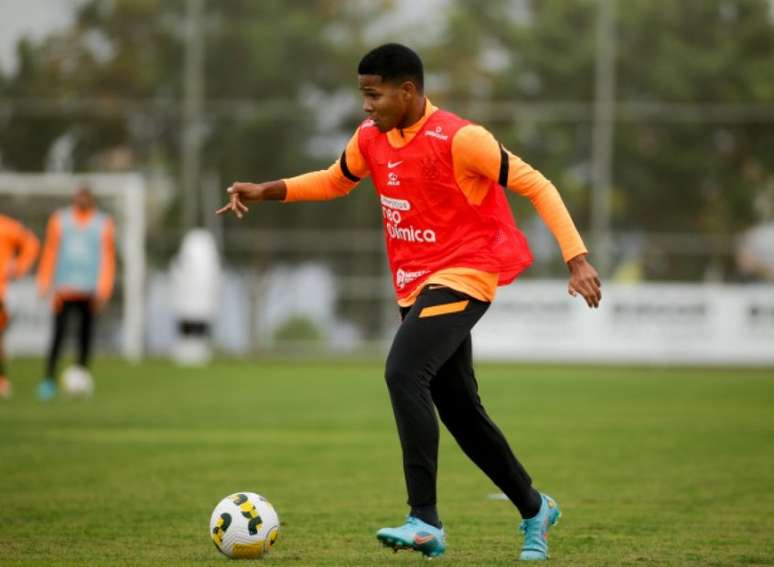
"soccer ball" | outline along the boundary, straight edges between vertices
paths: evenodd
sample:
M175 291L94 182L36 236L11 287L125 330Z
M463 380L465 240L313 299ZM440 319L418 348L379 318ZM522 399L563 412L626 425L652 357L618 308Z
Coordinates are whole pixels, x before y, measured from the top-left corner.
M256 558L268 553L278 538L280 525L278 516L273 506L262 496L249 492L239 492L226 497L217 504L210 518L210 535L217 549L230 558Z
M88 397L92 395L94 390L94 383L91 375L87 369L80 366L75 365L67 368L63 373L60 379L60 385L63 392L67 395L73 397Z

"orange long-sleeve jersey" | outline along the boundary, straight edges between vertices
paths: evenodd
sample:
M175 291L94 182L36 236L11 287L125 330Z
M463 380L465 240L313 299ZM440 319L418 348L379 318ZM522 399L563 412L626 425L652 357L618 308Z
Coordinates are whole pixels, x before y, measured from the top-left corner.
M61 239L62 225L59 212L55 212L49 219L44 246L40 261L37 277L38 288L41 294L46 295L50 290L55 273ZM99 273L96 290L96 296L99 301L104 302L108 300L112 293L115 280L115 251L114 224L112 219L108 219L101 235L101 253ZM54 290L54 307L61 305L61 301L67 299L82 299L84 293L74 290L63 288ZM74 209L76 223L81 226L87 225L96 213L95 209L84 210Z
M588 252L555 186L539 172L511 152L507 152L509 163L507 188L529 199L558 242L565 261ZM491 181L498 181L501 161L501 147L491 133L481 126L469 123L458 131L452 142L452 157L455 180L471 204L479 204L491 188ZM358 183L352 177L361 179L369 175L367 164L359 148L358 131L352 136L345 150L345 166L338 160L327 169L285 179L287 190L285 202L329 200L347 195ZM481 300L491 302L496 294L498 274L452 266L438 271L428 277L425 283L444 285ZM427 100L424 115L417 123L400 131L393 129L387 133L388 142L396 149L407 145L420 130L428 118L437 108ZM418 288L413 294L399 301L400 306L412 305L421 289Z
M4 300L8 277L17 278L23 276L32 266L37 256L39 249L39 240L31 231L25 228L22 224L8 216L0 214L0 303Z

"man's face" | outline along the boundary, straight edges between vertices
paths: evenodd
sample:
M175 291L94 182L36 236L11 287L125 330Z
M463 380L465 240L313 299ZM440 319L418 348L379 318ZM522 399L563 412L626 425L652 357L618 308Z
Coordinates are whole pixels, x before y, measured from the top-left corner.
M363 97L363 109L373 121L381 132L386 132L400 125L409 107L409 103L413 94L413 83L405 82L399 85L384 81L380 75L358 75L359 87Z
M77 209L84 210L90 209L94 206L94 202L93 197L89 189L85 188L80 188L76 193L73 199L73 204Z

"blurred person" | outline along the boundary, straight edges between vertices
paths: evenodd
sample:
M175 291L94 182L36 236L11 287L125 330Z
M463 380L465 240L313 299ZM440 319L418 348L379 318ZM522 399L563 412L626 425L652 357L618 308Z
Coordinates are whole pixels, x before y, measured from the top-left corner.
M5 306L5 295L8 281L23 277L32 266L37 256L39 249L39 239L19 222L8 216L0 214L0 398L7 399L12 395L12 386L6 374L4 355L4 333L9 321L9 315Z
M174 360L179 364L195 366L207 364L212 359L212 331L219 300L220 272L220 260L217 245L212 233L204 229L199 228L191 230L185 234L179 251L173 260L170 271L173 294L173 308L177 323L177 333L175 345L172 352Z
M736 251L736 262L744 282L757 282L774 281L774 221L758 224L744 231L737 240Z
M114 223L109 215L97 209L93 194L87 186L80 186L74 195L71 206L56 211L50 217L37 277L39 293L44 297L52 292L53 322L53 332L46 363L44 378L38 386L38 395L41 400L49 400L56 395L56 370L69 320L73 317L79 318L78 351L77 366L88 372L96 314L104 308L112 293L115 275Z
M582 295L589 307L599 307L602 286L596 271L587 260L586 248L556 188L544 176L502 146L486 129L434 106L423 92L423 65L417 53L399 44L387 44L370 51L358 64L358 81L367 118L358 128L339 159L327 170L257 184L237 182L227 189L229 201L218 213L232 212L240 219L248 210L245 202L271 200L287 202L325 200L347 195L366 175L372 177L382 208L386 245L402 321L386 361L386 379L401 445L410 513L404 525L379 530L376 537L387 546L421 551L425 556L440 556L446 549L446 538L436 505L436 485L439 432L435 410L465 453L513 502L523 519L520 526L525 535L520 558L526 560L548 558L547 531L561 516L557 502L534 488L530 477L480 402L472 361L471 329L493 301L497 286L511 283L533 260L525 238L516 227L501 185L529 199L556 238L569 269L568 293Z

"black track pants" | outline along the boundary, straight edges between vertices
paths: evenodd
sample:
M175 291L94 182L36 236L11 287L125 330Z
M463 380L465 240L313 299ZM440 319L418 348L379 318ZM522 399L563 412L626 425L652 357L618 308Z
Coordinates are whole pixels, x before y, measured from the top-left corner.
M56 368L65 334L68 326L68 320L74 315L78 317L80 323L78 337L78 354L77 361L80 366L87 368L89 365L94 323L94 316L93 301L89 299L81 300L67 300L63 301L61 308L55 315L52 340L47 358L46 371L46 376L51 379L55 379Z
M434 406L442 421L467 455L515 504L524 518L532 517L540 508L540 494L532 487L530 477L514 455L502 433L489 417L481 403L472 363L472 345L470 331L490 305L445 287L429 285L424 288L413 307L401 309L403 321L394 339L386 364L386 378L401 444L409 505L417 507L435 504L439 432Z

